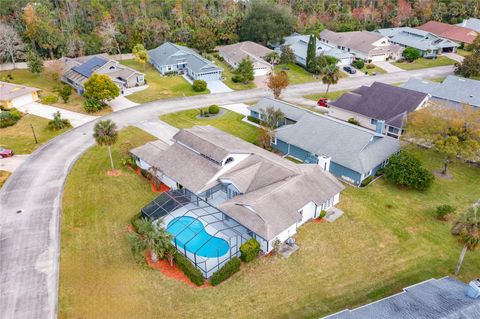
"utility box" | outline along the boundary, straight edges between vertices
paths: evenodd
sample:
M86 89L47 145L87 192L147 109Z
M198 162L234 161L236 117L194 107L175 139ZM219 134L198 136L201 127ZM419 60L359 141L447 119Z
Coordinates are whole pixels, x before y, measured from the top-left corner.
M471 298L475 299L480 297L480 279L476 279L476 280L471 281L467 287L467 296Z

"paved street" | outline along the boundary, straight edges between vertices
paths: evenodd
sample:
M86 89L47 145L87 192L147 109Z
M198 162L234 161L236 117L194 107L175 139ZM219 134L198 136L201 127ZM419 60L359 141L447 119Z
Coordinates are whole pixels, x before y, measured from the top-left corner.
M30 319L55 318L57 314L60 218L63 187L67 176L72 166L80 155L93 145L92 131L95 119L57 137L35 151L18 167L0 190L0 318L13 318ZM264 96L272 96L266 89L257 89L170 99L157 101L117 111L102 118L114 120L120 127L135 125L153 131L152 125L161 114L216 104L221 105L254 101ZM431 69L403 72L367 77L345 79L330 89L335 90L352 89L361 85L368 85L375 81L394 83L406 81L410 77L442 77L452 72L452 66ZM325 85L317 82L290 86L283 95L287 98L296 98L309 94L321 92L326 89Z

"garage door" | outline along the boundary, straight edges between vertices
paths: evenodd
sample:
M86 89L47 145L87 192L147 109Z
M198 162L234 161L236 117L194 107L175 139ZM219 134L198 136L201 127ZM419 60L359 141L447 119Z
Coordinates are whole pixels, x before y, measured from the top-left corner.
M264 68L255 68L254 71L254 75L256 76L260 76L268 74L270 71L270 69L266 67Z
M372 63L373 62L378 62L385 61L386 59L386 55L378 55L374 56L371 56Z
M13 107L17 107L25 105L33 102L33 98L31 93L24 95L16 98L12 100L12 105Z
M201 80L203 80L207 82L210 81L215 81L220 79L220 73L216 72L211 72L213 73L199 74L196 77L196 79Z

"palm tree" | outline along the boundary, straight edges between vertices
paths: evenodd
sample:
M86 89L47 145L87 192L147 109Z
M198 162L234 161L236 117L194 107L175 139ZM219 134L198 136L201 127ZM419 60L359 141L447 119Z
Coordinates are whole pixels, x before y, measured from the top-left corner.
M327 85L327 89L325 95L325 97L327 97L329 89L332 84L334 85L338 83L340 75L340 71L338 67L332 64L330 64L325 67L323 71L322 83Z
M455 275L458 275L465 255L468 250L473 250L479 245L480 241L480 213L477 206L472 207L466 212L462 214L452 227L451 233L456 236L461 236L462 241L464 244L463 248L459 257L459 259L455 269Z
M118 138L117 125L113 121L109 120L103 120L96 123L94 129L94 133L93 135L96 141L99 146L107 146L109 154L111 166L112 171L114 171L114 167L111 150L111 145L115 144Z
M137 253L143 252L146 249L150 250L152 261L157 262L159 258L161 259L174 254L171 243L172 235L165 230L165 228L154 224L150 219L142 218L135 222L138 233L130 234L130 238L132 246L132 250Z

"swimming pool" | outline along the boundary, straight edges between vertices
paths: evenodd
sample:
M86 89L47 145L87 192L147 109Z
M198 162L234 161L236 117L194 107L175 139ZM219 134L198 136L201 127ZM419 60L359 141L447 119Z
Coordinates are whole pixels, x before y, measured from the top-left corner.
M196 253L198 256L207 257L219 257L225 255L230 249L228 242L221 238L215 237L208 233L205 229L201 221L195 218L188 216L180 216L182 217L177 217L170 221L167 227L167 231L174 236L175 239L178 246L183 248L186 243L186 250L192 253Z

